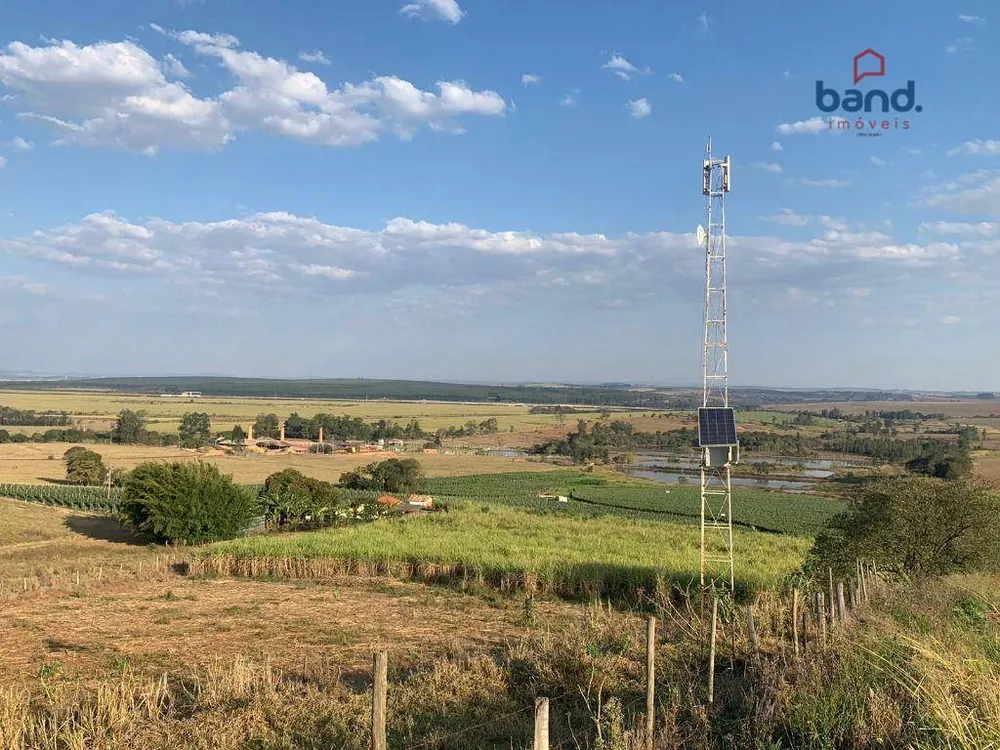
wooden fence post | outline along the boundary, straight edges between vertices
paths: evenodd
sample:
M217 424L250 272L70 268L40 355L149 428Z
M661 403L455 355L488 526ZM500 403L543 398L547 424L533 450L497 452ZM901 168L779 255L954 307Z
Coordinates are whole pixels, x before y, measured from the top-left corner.
M533 750L549 750L549 699L546 697L538 697L535 702L535 714L534 729Z
M387 652L381 651L374 655L374 680L372 706L372 750L387 750L386 725L387 697Z
M824 593L821 591L816 593L816 602L818 619L818 623L820 630L821 643L825 647L827 639L827 614Z
M836 600L835 595L835 591L832 573L832 568L828 568L829 582L829 615L830 625L832 626L836 619L836 613L835 604Z
M856 609L858 605L857 596L857 591L852 580L848 578L847 585L847 597L846 599L848 607L848 611L852 611Z
M869 601L869 593L867 567L864 562L859 563L860 571L860 580L862 591L862 598L866 605Z
M800 655L800 647L798 629L798 588L793 589L792 608L792 631L794 646L794 653L797 659Z
M838 582L837 587L837 603L838 616L841 622L846 621L846 610L844 586L842 582Z
M802 652L804 654L812 648L808 646L809 631L809 615L808 606L804 606L801 615L802 645Z
M708 689L708 704L714 703L714 680L716 649L717 619L718 615L718 598L713 595L710 637L709 662Z
M645 742L647 750L653 750L653 738L655 715L655 641L656 617L650 616L647 621L646 677L646 738Z
M757 661L759 654L759 640L756 631L752 604L746 604L747 620L747 629L748 639L755 662Z

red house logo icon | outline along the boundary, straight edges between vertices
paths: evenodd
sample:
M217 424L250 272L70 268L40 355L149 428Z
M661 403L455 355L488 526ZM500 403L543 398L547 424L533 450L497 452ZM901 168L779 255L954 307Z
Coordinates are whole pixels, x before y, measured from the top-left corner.
M854 56L853 61L853 78L855 86L863 79L867 77L880 77L885 75L886 60L884 56L872 49L869 48Z

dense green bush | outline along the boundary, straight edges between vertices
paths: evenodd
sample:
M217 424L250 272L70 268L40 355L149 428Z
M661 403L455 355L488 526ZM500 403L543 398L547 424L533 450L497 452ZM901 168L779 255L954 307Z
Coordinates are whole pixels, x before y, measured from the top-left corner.
M347 489L362 490L370 490L400 493L418 492L424 485L424 475L420 463L414 459L392 459L370 464L355 471L347 472L341 475L339 485Z
M817 539L810 556L810 565L821 574L829 567L842 573L853 571L856 559L874 560L881 569L907 575L921 576L1000 569L1000 528L995 521L1000 515L1000 492L986 483L975 481L947 481L923 477L897 477L872 483L863 487L852 501L850 509L831 520L827 529Z
M122 510L125 523L138 532L150 535L159 541L198 543L230 538L240 535L251 525L258 511L257 499L247 489L234 484L230 476L222 475L216 466L204 462L184 463L167 463L147 462L133 469L124 479Z
M294 469L286 469L268 476L260 493L260 502L267 524L280 527L309 525L319 526L333 521L342 503L339 491L331 483L306 476Z

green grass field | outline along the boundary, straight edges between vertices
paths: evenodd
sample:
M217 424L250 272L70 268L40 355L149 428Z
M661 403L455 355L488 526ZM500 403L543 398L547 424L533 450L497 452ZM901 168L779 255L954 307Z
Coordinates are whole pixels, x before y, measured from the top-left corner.
M407 518L389 518L370 524L312 532L247 538L213 545L201 556L200 571L212 574L309 578L351 573L542 591L573 597L597 595L633 597L637 589L652 590L665 582L687 586L699 575L699 489L662 486L575 471L560 471L543 474L496 474L428 479L426 488L446 511ZM744 590L772 587L801 563L810 545L809 536L844 505L826 498L748 491L736 495L739 522L778 533L764 533L741 528L736 531L738 585ZM538 497L544 493L571 497L567 504Z
M639 520L610 516L587 518L541 514L524 509L484 503L466 503L444 512L322 531L255 537L219 543L208 547L198 569L204 573L287 577L315 577L352 573L470 584L486 584L509 590L538 590L570 597L605 596L633 598L637 589L652 591L662 582L688 585L698 576L699 530L687 524ZM736 576L741 589L770 588L801 563L811 541L804 537L737 531L735 543L740 550Z

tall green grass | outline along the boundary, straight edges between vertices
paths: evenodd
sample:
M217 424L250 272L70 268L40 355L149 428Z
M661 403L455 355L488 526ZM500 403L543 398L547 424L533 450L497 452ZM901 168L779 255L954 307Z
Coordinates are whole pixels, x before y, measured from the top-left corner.
M606 596L633 598L639 588L651 592L666 582L688 585L698 577L700 540L698 529L688 525L605 516L589 518L540 514L518 508L459 502L447 512L381 520L375 523L313 532L247 538L211 545L196 564L196 572L256 576L318 577L347 573L354 573L457 582L467 585L485 584L506 589L550 592L569 597ZM736 578L741 589L771 587L801 563L811 541L806 538L738 531L735 542L739 550Z

